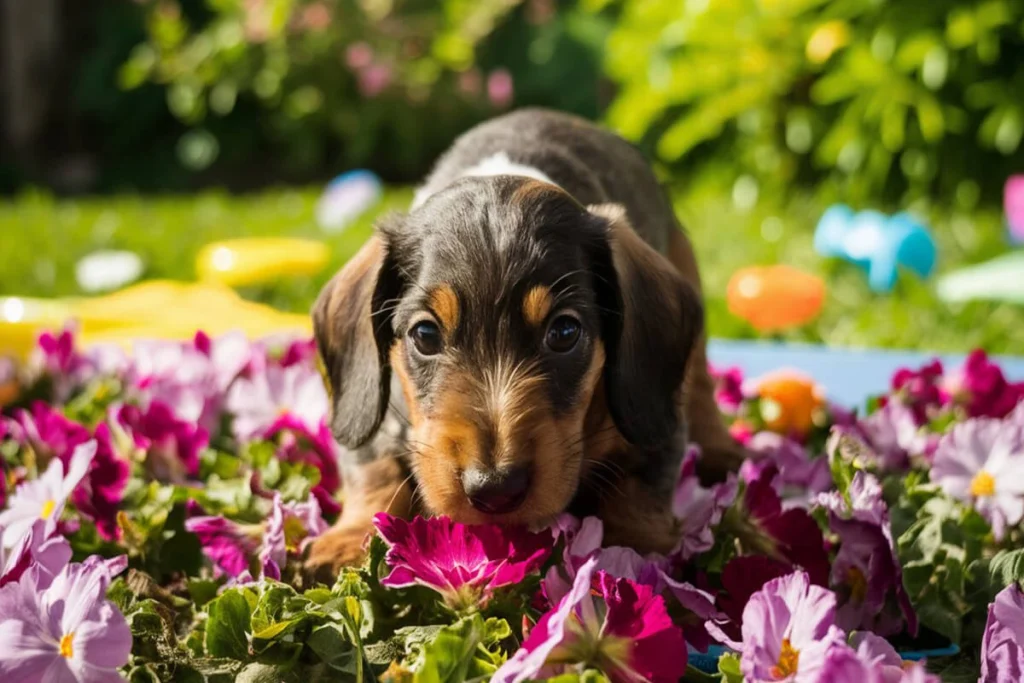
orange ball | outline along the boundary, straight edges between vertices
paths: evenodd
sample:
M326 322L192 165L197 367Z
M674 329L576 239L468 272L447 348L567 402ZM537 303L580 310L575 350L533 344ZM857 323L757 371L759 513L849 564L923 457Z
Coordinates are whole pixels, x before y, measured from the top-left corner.
M748 267L738 270L729 281L726 294L729 311L749 323L760 332L771 332L801 325L811 321L820 313L825 295L825 285L821 278L786 265Z
M779 370L764 375L755 382L756 391L762 399L762 418L769 430L786 435L794 434L802 436L808 433L814 425L815 414L825 406L825 400L822 389L810 378L793 370Z

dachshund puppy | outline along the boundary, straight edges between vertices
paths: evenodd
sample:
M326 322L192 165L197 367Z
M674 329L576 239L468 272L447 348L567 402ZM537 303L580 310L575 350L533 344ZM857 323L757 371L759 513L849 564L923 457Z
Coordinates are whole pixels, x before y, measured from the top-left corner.
M360 559L374 513L447 515L458 521L544 525L564 511L603 518L607 541L645 551L669 551L679 538L669 504L684 447L690 439L704 447L703 477L714 480L740 465L742 453L721 422L706 365L700 282L693 251L649 166L632 145L582 119L543 110L520 110L481 125L462 136L438 163L407 213L380 222L375 235L324 288L313 310L315 337L330 385L333 433L343 447L343 512L336 526L313 543L306 566L323 574Z

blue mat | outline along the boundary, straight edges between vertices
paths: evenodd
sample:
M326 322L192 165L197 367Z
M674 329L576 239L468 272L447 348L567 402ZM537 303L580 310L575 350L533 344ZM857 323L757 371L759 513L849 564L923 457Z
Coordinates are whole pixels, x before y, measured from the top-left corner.
M823 386L830 399L846 407L862 407L868 397L882 393L888 389L890 379L894 371L901 367L917 368L936 357L940 358L948 371L963 363L964 354L931 354L926 352L842 349L811 345L740 341L713 339L709 343L708 352L709 362L719 367L737 366L743 369L746 377L755 377L764 373L782 368L797 369L811 376ZM994 357L1000 364L1011 381L1024 381L1024 357Z
M723 655L732 651L722 646L711 645L706 653L701 653L688 646L688 663L702 672L712 674L718 672L718 659ZM961 649L956 645L950 645L946 647L919 651L899 651L902 660L909 661L933 660L958 655Z

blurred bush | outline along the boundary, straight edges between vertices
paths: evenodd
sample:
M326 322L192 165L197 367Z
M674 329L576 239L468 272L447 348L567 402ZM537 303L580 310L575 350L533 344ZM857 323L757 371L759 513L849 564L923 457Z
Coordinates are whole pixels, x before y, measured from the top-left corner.
M742 196L767 186L779 190L802 182L829 186L851 201L899 201L931 196L970 209L981 199L996 199L1008 174L1024 167L1024 3L1019 0L588 0L591 8L614 4L622 14L609 39L606 69L621 89L607 117L627 137L648 144L665 163L698 172L713 168L731 176Z
M354 166L369 166L392 182L418 179L457 134L478 121L516 104L541 104L597 117L600 49L610 27L604 17L549 0L210 0L203 4L175 0L151 0L145 4L146 41L134 48L119 72L119 84L128 90L155 83L165 88L167 107L188 129L176 145L180 160L191 170L242 168L259 175L253 159L271 159L275 168L261 171L275 178L306 178Z

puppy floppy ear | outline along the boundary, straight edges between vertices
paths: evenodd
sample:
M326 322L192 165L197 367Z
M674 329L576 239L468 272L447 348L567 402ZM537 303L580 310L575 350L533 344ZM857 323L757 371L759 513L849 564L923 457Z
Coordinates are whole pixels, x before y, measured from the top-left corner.
M630 225L623 206L607 204L588 207L590 214L603 224L603 234L593 252L594 281L600 308L606 356L604 375L610 413L619 430L629 442L642 447L657 447L670 441L679 426L681 406L679 394L691 349L703 329L703 308L699 296L669 261L646 243Z
M399 269L389 246L384 238L375 234L323 288L313 308L314 335L327 377L332 403L331 429L336 439L348 448L358 448L376 433L388 407L391 369L388 360L388 352L394 339L390 310L401 289Z

